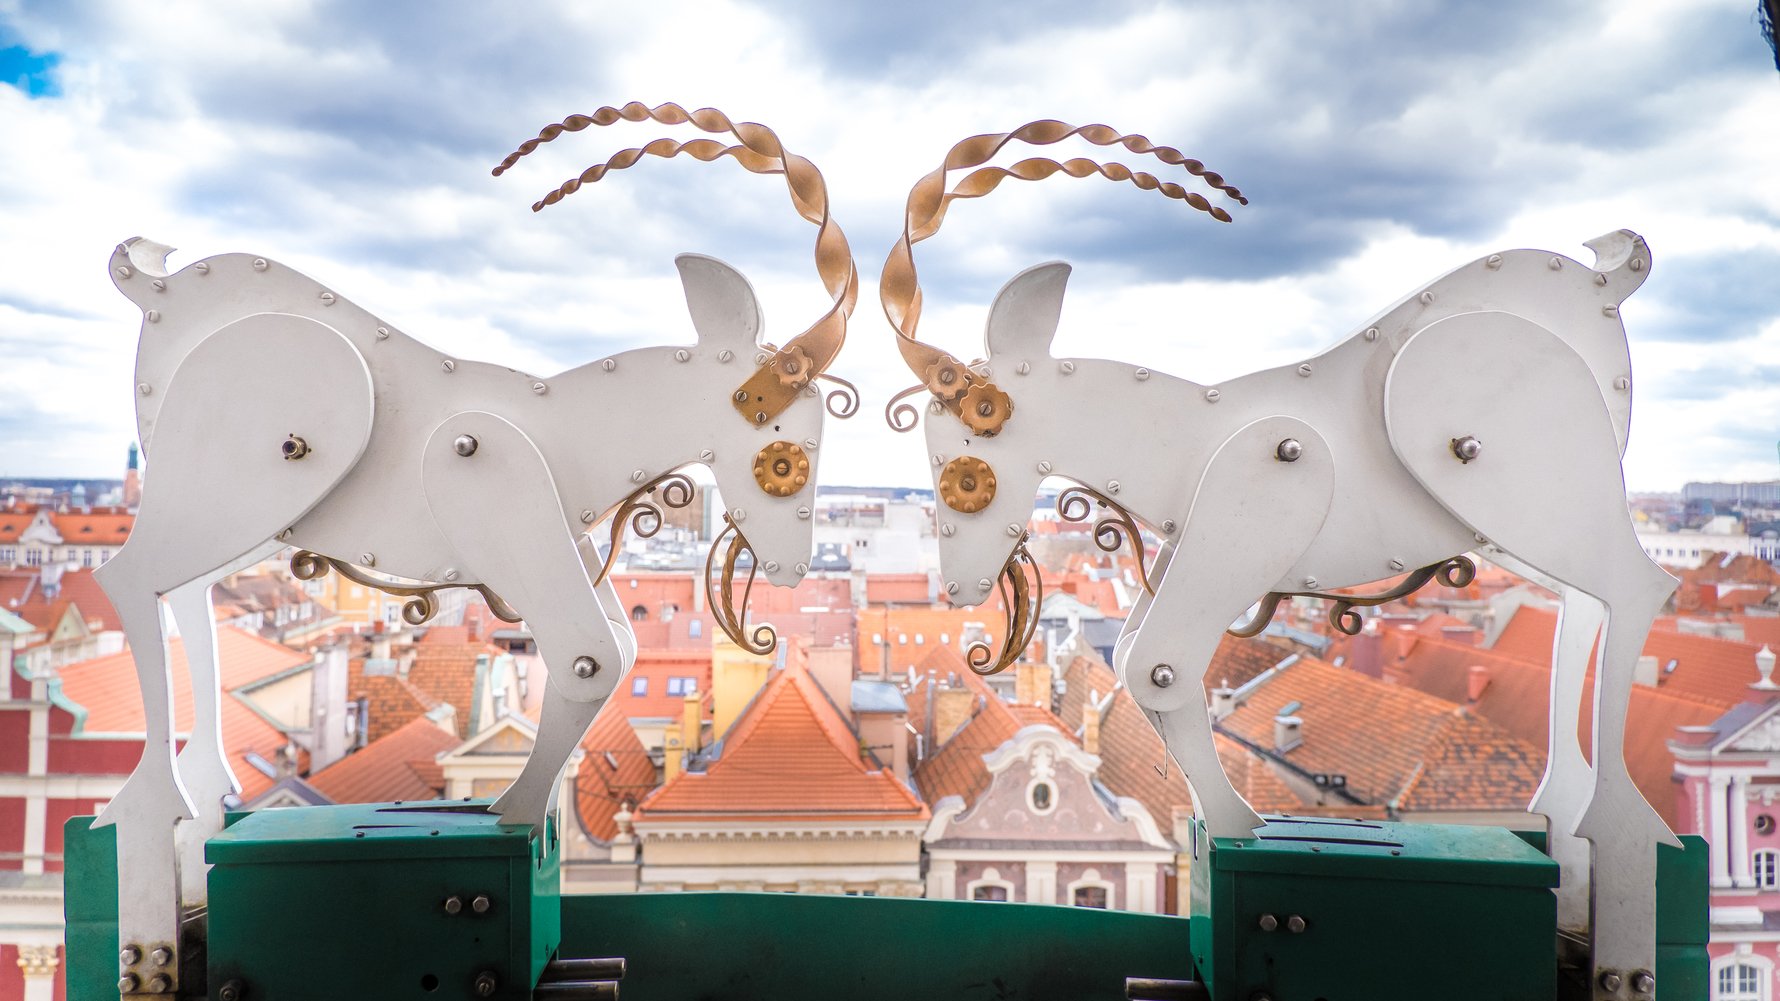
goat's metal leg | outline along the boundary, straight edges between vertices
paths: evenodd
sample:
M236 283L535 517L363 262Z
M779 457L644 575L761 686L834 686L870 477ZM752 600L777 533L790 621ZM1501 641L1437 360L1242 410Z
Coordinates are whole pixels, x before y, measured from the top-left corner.
M1290 417L1268 417L1246 425L1223 443L1208 465L1179 534L1175 555L1137 632L1124 647L1118 667L1134 698L1153 722L1171 754L1189 778L1201 815L1213 837L1246 838L1262 822L1225 777L1215 747L1202 680L1225 629L1262 593L1275 589L1320 532L1328 511L1333 487L1334 459L1322 437L1309 425ZM1281 442L1297 441L1296 460L1283 460Z

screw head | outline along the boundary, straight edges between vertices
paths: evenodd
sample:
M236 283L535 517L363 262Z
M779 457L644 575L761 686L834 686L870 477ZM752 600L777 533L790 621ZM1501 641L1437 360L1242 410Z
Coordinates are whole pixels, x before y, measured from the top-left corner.
M1305 588L1313 590L1319 586L1318 578L1311 576L1306 576L1303 580L1303 584Z
M376 562L374 554L368 551L360 554L359 561L361 565L368 567L374 567Z
M1504 261L1500 254L1492 254L1486 260L1486 266L1492 270L1499 269Z
M727 363L734 359L734 352L728 348L718 351L717 358L720 363ZM740 399L745 399L746 394L740 394Z
M1605 286L1608 282L1607 274L1597 273L1594 278L1596 286Z
M222 985L218 991L219 1001L241 1001L244 993L244 986L240 980L231 980Z
M168 965L171 961L173 957L171 950L164 946L158 946L150 952L150 959L153 964L158 967L163 967Z
M1434 300L1433 292L1427 291L1423 291L1418 297L1418 301L1424 305L1430 305Z
M1303 377L1309 377L1312 373L1312 368L1310 364L1306 363L1298 365L1297 374Z
M639 468L632 471L630 478L633 483L641 483L645 476L645 471Z
M1152 669L1150 676L1152 682L1156 687L1163 688L1171 687L1175 680L1175 671L1169 664L1157 664Z
M591 524L596 518L596 513L591 509L582 509L579 514L581 522L585 524Z
M484 914L491 908L491 899L485 894L479 894L472 900L471 909L478 914Z
M1121 489L1121 484L1118 479L1108 480L1107 487L1107 493L1117 495Z
M153 390L151 385L145 382L139 384L137 388L140 395L145 396L151 395Z
M1268 913L1264 913L1259 917L1258 925L1263 931L1270 932L1277 930L1279 922L1275 915Z
M1221 398L1221 392L1216 389L1206 389L1204 397L1208 402L1215 403Z
M1365 340L1369 341L1376 341L1379 335L1379 330L1375 327L1371 327L1366 330L1364 334Z
M127 266L120 266L115 269L116 274L123 279L127 279L131 277L133 273L131 268Z
M134 965L140 961L142 957L141 949L134 944L126 946L120 950L119 958L122 965L129 966Z
M455 370L455 361L451 359L444 359L441 363L442 372L451 373Z
M319 297L324 306L332 306L337 301L337 297L332 292L322 292Z
M776 561L769 560L762 564L762 570L769 574L777 572L781 565Z
M986 577L980 579L977 583L978 590L986 592L993 588L993 583L991 579Z
M1392 559L1388 561L1388 567L1395 572L1401 572L1406 569L1406 565L1402 560L1396 559Z
M161 317L161 315L158 310L151 309L146 311L145 318L149 323L158 323Z
M485 971L477 976L474 982L474 989L477 997L491 997L495 993L497 982L493 972Z
M709 462L714 459L714 450L708 449L702 449L699 454L700 461Z
M940 534L944 537L950 538L954 536L956 532L955 526L950 523L945 523L940 526Z
M1477 459L1481 453L1481 442L1473 436L1467 435L1452 440L1450 446L1452 453L1463 463L1468 463Z
M685 349L677 349L674 355L676 361L684 363L690 360L690 353Z
M1635 992L1643 994L1654 994L1655 980L1653 974L1648 971L1641 970L1634 973L1632 979L1632 987Z
M1623 984L1623 977L1616 971L1609 970L1601 973L1599 979L1600 987L1609 992L1617 992Z
M294 461L304 458L311 450L304 439L298 436L292 435L287 437L281 445L281 454L285 460Z
M616 360L609 358L602 360L601 365L602 370L609 373L614 371L616 367Z
M746 520L747 515L745 509L737 508L732 511L731 516L733 522L739 524Z
M1176 523L1172 520L1165 520L1162 525L1163 530L1165 534L1172 534L1176 531L1177 527Z
M1306 927L1305 919L1299 915L1290 915L1286 922L1288 931L1295 933L1302 933Z
M1030 373L1031 367L1029 363L1025 362L1021 362L1015 367L1016 374L1024 376Z
M798 518L807 520L811 515L811 511L809 507L805 506L800 506L796 512Z
M1552 270L1556 271L1561 269L1563 265L1562 260L1556 256L1552 256L1548 261L1548 267Z
M537 395L544 395L548 392L548 388L547 384L541 381L534 381L531 386L532 392Z
M1294 462L1301 458L1303 451L1303 445L1297 440L1290 437L1279 442L1276 448L1276 458L1283 462Z
M1618 314L1618 306L1610 304L1602 306L1602 312L1605 317L1616 317Z
M1062 374L1067 375L1073 374L1076 367L1074 362L1070 361L1062 361L1059 367Z
M748 398L748 393L742 390L738 390L733 394L732 398L736 403L746 402Z
M801 576L806 575L809 569L808 564L803 562L800 562L794 565L794 571L796 575Z
M1147 368L1139 368L1134 371L1134 376L1137 380L1142 381L1147 380L1151 374Z
M948 595L956 595L960 589L960 584L956 581L947 581L945 588Z
M479 446L478 440L472 435L465 434L457 437L454 441L454 451L461 457L468 457L474 455Z
M460 574L456 569L448 569L443 576L444 580L448 582L454 582L459 578Z
M252 262L252 266L255 271L265 272L269 266L268 262L262 258L257 258Z
M463 908L463 903L460 897L454 895L445 899L443 903L443 910L449 915L455 915L461 912Z
M1614 379L1613 385L1616 390L1623 391L1630 389L1630 382L1629 377L1621 376Z
M572 666L573 673L579 678L585 679L593 676L598 670L598 664L592 657L582 656L575 659Z
M390 335L390 330L386 327L381 326L376 328L375 335L378 340L387 339Z
M1006 527L1006 531L1009 537L1018 538L1022 532L1022 526L1014 523L1009 523Z
M1641 272L1645 265L1645 261L1640 258L1634 258L1629 263L1630 269L1634 272Z
M1049 475L1054 468L1052 463L1048 461L1040 461L1036 466L1038 473L1045 475Z

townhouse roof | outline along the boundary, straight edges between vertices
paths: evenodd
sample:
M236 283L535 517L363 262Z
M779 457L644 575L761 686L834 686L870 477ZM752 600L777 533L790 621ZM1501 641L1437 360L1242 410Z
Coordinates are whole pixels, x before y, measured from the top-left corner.
M1073 733L1079 728L1088 692L1093 692L1106 701L1099 732L1100 781L1114 795L1137 798L1160 824L1178 809L1191 809L1192 799L1186 781L1168 755L1158 734L1137 704L1122 687L1115 691L1116 678L1112 669L1095 657L1076 656L1065 673L1066 688L1061 713Z
M86 542L96 545L119 546L127 539L135 517L125 509L96 507L86 511L41 512L42 516L64 543L78 545ZM0 543L17 543L27 528L39 517L41 509L35 506L0 510Z
M388 734L308 777L309 785L336 803L370 803L437 799L443 795L445 780L437 757L459 745L459 738L438 724L424 717L411 720Z
M908 604L927 606L933 601L934 596L929 576L924 573L879 573L866 575L866 604L873 605Z
M575 778L575 813L584 832L597 843L609 844L618 832L615 814L627 803L633 806L644 798L656 785L656 767L624 714L608 706L597 718L580 743L584 756Z
M254 761L273 762L290 739L275 723L234 694L238 689L311 664L310 656L234 628L224 626L216 631L221 686L225 693L220 709L223 744L246 799L252 799L276 781ZM127 650L62 667L52 685L52 701L75 716L74 736L142 736L145 732L145 717L131 652ZM176 733L189 734L193 720L191 686L182 637L170 640ZM307 754L300 751L299 770Z
M367 699L367 743L374 743L415 719L439 707L440 701L411 683L407 678L393 670L366 671L366 659L360 658L349 662L348 698L352 700ZM385 662L387 667L393 668L393 663Z
M502 656L505 652L481 642L453 642L449 638L435 642L416 643L407 681L437 701L451 705L457 712L457 725L460 736L466 739L473 734L474 717L477 709L479 676L478 658Z
M925 804L889 770L868 767L855 734L819 687L802 669L778 670L722 740L720 752L700 770L683 771L644 800L636 812L636 822L705 818L836 817L855 819L925 819L930 814Z
M968 806L991 784L992 778L983 757L995 750L1026 726L1036 724L1049 725L1073 741L1077 739L1063 723L1047 709L1037 706L1014 706L990 694L981 704L980 710L934 753L925 758L916 769L914 778L925 800L931 804L951 795L961 796Z
M1658 688L1698 701L1715 703L1722 709L1755 696L1749 686L1758 679L1754 658L1761 645L1655 629L1649 633L1642 653L1658 660ZM1549 665L1558 616L1552 610L1524 605L1516 609L1491 649L1516 659Z
M98 583L91 569L81 568L63 572L58 583L58 596L74 603L80 610L82 616L99 631L122 631L121 621L108 597Z

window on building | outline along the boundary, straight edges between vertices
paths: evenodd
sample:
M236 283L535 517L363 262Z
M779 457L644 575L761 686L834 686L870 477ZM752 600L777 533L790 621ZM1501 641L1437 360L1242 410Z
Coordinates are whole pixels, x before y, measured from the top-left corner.
M0 563L6 563L10 564L15 558L15 549L8 547L0 547Z
M702 621L696 618L690 620L688 624L688 637L694 639L702 638Z
M682 696L688 693L696 691L696 678L690 677L669 677L667 684L667 695Z
M1761 968L1749 963L1737 963L1721 967L1718 972L1714 1001L1767 1001L1768 997Z
M632 621L638 622L647 621L648 617L648 613L647 608L640 604L633 607L630 611L630 617Z
M1753 871L1757 886L1763 889L1773 889L1780 888L1780 853L1772 849L1761 849L1753 853Z
M1754 821L1754 830L1759 835L1770 835L1774 833L1776 826L1774 817L1769 814L1758 814Z
M35 549L29 549L25 551L25 561L27 566L38 566L42 565L43 559L43 554L41 550Z
M998 885L979 885L972 890L971 899L976 901L1007 902L1009 898L1007 887Z
M1108 898L1107 889L1102 886L1082 886L1075 889L1073 895L1073 906L1103 909L1108 908Z
M83 567L93 567L94 555L94 551L90 549L86 549L83 553Z
M1031 805L1034 811L1041 814L1048 813L1054 807L1054 790L1049 782L1037 782L1029 790Z
M633 696L647 696L648 681L648 677L638 676L633 678L633 684L632 688Z

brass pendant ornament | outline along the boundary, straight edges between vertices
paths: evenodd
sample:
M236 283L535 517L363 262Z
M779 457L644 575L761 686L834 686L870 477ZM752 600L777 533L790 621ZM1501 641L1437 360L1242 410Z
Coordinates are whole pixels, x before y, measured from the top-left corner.
M802 489L808 483L810 463L807 453L795 443L781 440L772 443L758 451L753 464L753 473L759 487L767 494L779 497L788 497Z
M992 468L986 461L972 456L961 456L948 462L941 473L939 484L941 500L951 509L968 514L983 510L993 501L996 491L996 480Z

